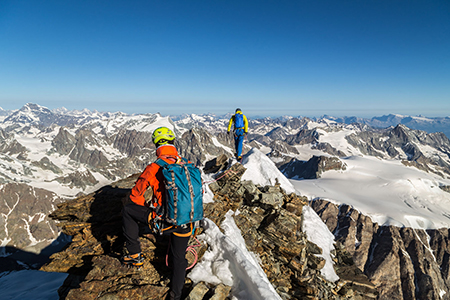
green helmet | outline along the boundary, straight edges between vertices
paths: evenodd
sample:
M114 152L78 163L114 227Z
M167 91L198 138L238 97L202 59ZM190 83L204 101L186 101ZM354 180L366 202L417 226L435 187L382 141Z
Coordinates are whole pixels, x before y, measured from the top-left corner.
M152 136L152 140L154 144L158 144L160 141L161 143L160 144L166 144L170 141L171 141L175 140L175 136L173 132L169 128L165 127L159 127L153 132Z

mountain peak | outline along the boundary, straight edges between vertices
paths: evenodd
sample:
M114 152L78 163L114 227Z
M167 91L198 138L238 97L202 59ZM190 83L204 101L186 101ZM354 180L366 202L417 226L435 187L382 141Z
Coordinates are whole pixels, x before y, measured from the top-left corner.
M25 125L36 125L40 123L48 123L52 118L53 114L48 108L32 103L27 103L21 108L10 115L5 119L5 122L17 123Z

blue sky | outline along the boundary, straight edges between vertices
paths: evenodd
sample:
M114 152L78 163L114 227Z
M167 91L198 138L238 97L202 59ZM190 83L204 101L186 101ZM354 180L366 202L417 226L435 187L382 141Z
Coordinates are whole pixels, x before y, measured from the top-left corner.
M81 1L40 1L2 0L0 4L0 108L16 109L29 102L52 108L84 109L133 113L159 113L166 115L189 113L228 113L239 107L249 116L277 116L281 115L310 116L328 115L369 117L392 113L432 116L450 116L450 1L369 1L301 1L185 1Z

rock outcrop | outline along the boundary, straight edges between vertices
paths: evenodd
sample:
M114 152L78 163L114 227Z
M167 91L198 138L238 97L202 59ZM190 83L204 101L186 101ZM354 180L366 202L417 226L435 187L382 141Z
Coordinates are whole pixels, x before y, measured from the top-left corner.
M49 157L44 157L39 160L40 161L35 161L31 162L31 165L37 167L41 168L43 170L49 170L56 174L61 174L63 173L61 169L51 162L48 158Z
M395 127L382 130L371 130L363 131L346 136L346 140L354 147L360 150L362 154L378 157L386 157L400 159L407 166L413 166L418 168L427 172L433 172L443 177L450 174L450 166L447 160L450 154L450 140L442 133L427 133L423 131L409 129L404 125L400 124ZM431 156L424 151L429 147L436 149L436 152Z
M324 200L317 199L310 203L312 207L324 221L339 243L341 243L352 257L357 267L376 285L379 292L379 299L450 299L450 266L449 262L450 252L450 247L448 243L449 229L444 228L437 230L424 230L391 226L380 226L367 217L347 205L336 205Z
M0 153L10 154L15 154L24 153L26 152L26 148L22 145L15 139L13 134L10 134L1 129L0 130Z
M218 147L214 140L217 138L207 131L203 129L199 128L193 128L183 134L181 138L175 141L175 144L180 151L180 154L184 157L198 165L200 165L207 160L208 157L215 157L228 152L222 147ZM233 149L230 138L227 139L220 135L222 141L224 145L228 145Z
M322 173L332 170L346 170L346 164L336 157L314 156L307 161L300 161L293 158L290 162L279 167L280 171L287 177L292 178L315 179L320 178Z
M246 169L238 163L219 175L217 181L210 184L210 188L215 194L213 203L205 204L205 216L219 225L229 210L240 210L234 220L242 233L248 249L258 254L261 260L261 265L276 290L283 299L376 299L376 292L373 285L356 266L344 248L340 247L334 252L337 274L342 278L335 283L326 281L319 273L324 264L323 259L314 255L322 252L318 246L308 241L302 230L302 206L306 204L305 199L293 194L288 195L278 186L256 186L252 182L239 180ZM44 266L41 270L55 272L66 272L70 274L59 292L62 299L163 299L168 290L169 271L165 264L165 255L168 241L163 237L153 237L143 226L141 241L146 261L140 270L126 268L121 265L119 259L124 253L121 223L121 214L122 202L127 200L129 191L136 179L136 175L103 188L94 193L60 204L57 210L50 214L52 218L61 221L60 226L63 232L74 237L65 250L52 255L51 262ZM187 278L185 287L189 299L227 299L231 288L221 285L213 287L200 282L195 285ZM200 258L206 250L207 245L203 245L198 251Z
M58 232L55 222L49 219L47 214L56 208L56 204L60 203L61 199L55 194L44 189L34 188L22 183L9 183L0 185L0 225L3 230L0 231L0 241L11 250L12 253L19 249L38 254L40 250L51 244L53 240L57 238Z
M82 171L76 171L72 173L65 176L55 178L54 181L56 181L62 184L67 185L71 188L75 187L79 187L83 189L83 190L88 186L93 186L97 184L98 182L92 174L87 168L86 170Z

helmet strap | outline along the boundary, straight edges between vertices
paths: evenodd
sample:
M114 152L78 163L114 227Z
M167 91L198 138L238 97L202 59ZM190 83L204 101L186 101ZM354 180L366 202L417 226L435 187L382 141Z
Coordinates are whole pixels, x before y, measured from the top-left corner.
M169 141L165 139L162 139L160 140L155 144L157 148L161 146L169 144L172 145L174 144L174 140Z

